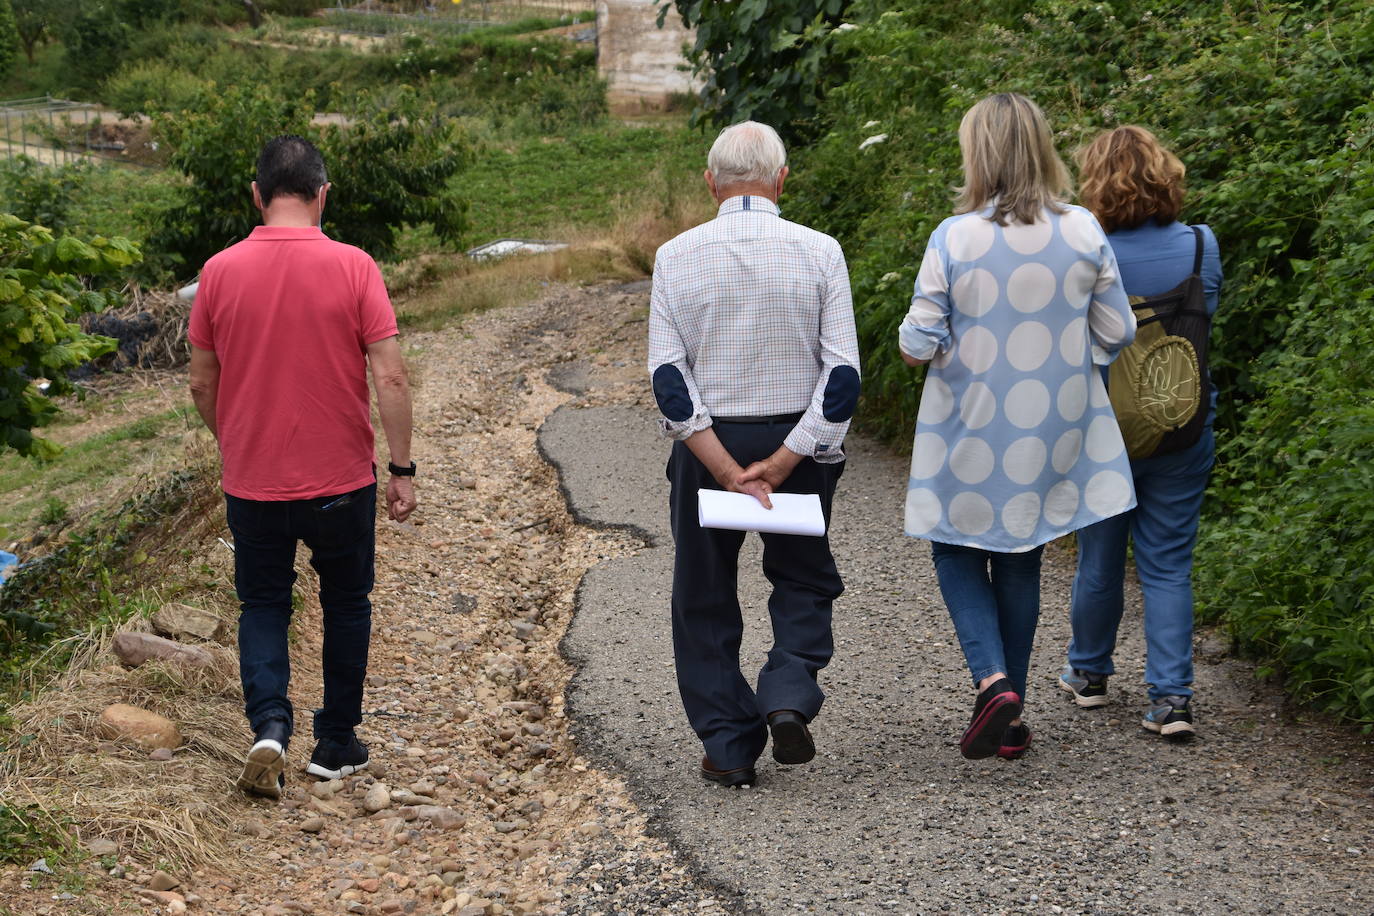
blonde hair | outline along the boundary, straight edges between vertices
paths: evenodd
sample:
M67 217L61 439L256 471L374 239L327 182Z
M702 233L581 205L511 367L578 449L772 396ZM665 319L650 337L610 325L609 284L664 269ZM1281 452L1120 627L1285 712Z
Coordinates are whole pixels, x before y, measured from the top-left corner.
M1044 115L1034 102L1018 93L999 93L979 101L963 116L958 133L963 162L964 184L957 189L956 213L974 212L992 204L994 210L991 218L1001 226L1011 221L1027 224L1037 221L1045 208L1063 213L1063 203L1072 187L1069 171L1054 149L1052 136Z
M752 121L745 121L723 128L708 153L708 167L718 187L742 183L772 182L787 162L784 145L776 132L771 126Z
M1081 179L1080 199L1091 210L1108 233L1120 228L1136 228L1152 217L1162 226L1177 220L1184 198L1183 181L1187 168L1146 129L1131 124L1102 133L1076 153Z

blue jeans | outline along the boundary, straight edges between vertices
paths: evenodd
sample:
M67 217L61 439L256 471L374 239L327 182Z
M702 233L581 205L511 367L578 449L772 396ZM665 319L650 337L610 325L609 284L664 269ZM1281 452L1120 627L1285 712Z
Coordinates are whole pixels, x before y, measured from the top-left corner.
M323 705L314 715L314 737L348 741L360 719L370 637L371 607L369 595L374 583L376 484L344 494L297 501L254 501L226 495L226 516L235 541L235 585L242 609L239 624L239 656L246 715L255 734L269 719L280 718L293 728L293 707L287 695L290 675L288 640L297 541L303 541L311 550L311 565L319 575L323 625Z
M941 590L975 684L986 677L1000 671L1005 673L1024 700L1029 662L1040 609L1040 570L1043 546L1023 553L1002 553L932 541L932 554Z
M1145 676L1151 699L1172 695L1191 697L1193 613L1191 570L1201 505L1214 459L1214 438L1210 426L1196 445L1174 454L1131 462L1138 505L1129 512L1103 521L1078 532L1078 564L1072 592L1071 617L1073 635L1067 656L1072 667L1103 676L1116 673L1112 658L1124 605L1123 593L1127 540L1133 538L1136 569L1144 600L1144 627L1147 649Z

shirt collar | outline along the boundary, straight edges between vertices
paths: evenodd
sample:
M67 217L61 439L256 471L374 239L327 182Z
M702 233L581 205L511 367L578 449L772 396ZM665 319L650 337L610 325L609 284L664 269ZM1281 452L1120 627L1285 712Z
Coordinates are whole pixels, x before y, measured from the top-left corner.
M765 197L757 195L739 195L728 198L719 205L718 216L733 213L747 211L755 211L767 213L776 216L780 215L780 210L777 204Z
M253 229L247 240L252 241L307 240L321 240L326 238L321 229L315 226L300 227L259 225Z

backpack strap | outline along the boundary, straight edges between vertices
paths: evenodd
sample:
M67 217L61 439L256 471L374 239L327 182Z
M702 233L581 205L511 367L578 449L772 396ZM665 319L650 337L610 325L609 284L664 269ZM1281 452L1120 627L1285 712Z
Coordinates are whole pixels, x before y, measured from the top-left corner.
M1191 229L1195 236L1195 257L1192 272L1193 275L1200 275L1201 267L1203 256L1203 235L1199 226L1190 226Z

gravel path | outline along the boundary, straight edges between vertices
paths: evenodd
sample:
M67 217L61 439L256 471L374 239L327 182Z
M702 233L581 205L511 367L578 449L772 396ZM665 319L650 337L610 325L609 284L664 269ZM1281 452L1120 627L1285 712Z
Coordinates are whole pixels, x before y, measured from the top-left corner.
M173 898L155 896L170 862L118 820L89 809L81 840L112 839L116 848L80 862L80 882L0 868L0 914L208 913L506 916L620 914L1027 912L1371 912L1373 772L1368 738L1300 723L1221 646L1202 642L1198 675L1202 737L1190 746L1170 746L1139 732L1140 690L1121 691L1140 670L1139 612L1127 625L1113 707L1080 714L1051 685L1064 643L1069 556L1052 551L1045 574L1045 615L1027 714L1039 737L1025 761L965 763L954 745L972 697L923 545L899 535L903 460L856 436L837 502L833 538L849 590L836 607L837 659L822 677L830 698L815 728L820 754L813 764L783 770L764 758L758 788L735 792L704 785L694 771L701 752L676 699L668 635L669 566L664 443L656 437L643 366L648 282L574 289L551 287L539 302L471 317L447 330L405 337L415 384L421 508L408 524L379 523L373 647L362 737L374 751L371 769L332 786L302 777L309 737L294 742L286 798L279 804L249 801L232 788L237 766L193 739L166 765L116 745L94 745L80 715L54 720L79 775L82 754L121 755L132 778L157 780L170 811L204 800L202 785L231 826L195 825L215 854L176 871ZM302 712L318 704L320 630L309 570L301 558L303 607L293 648L293 699ZM133 677L98 655L68 683L74 708L135 689ZM744 650L747 668L761 665L764 650L763 579L744 575L750 627ZM241 724L236 684L229 675L196 688L207 715ZM227 582L230 557L214 540L201 545L208 571ZM80 781L40 786L55 797L77 798ZM757 568L757 546L749 546L744 567ZM246 727L232 745L248 747Z
M1138 727L1144 708L1139 598L1132 594L1109 707L1081 712L1053 685L1069 635L1066 614L1073 558L1062 543L1047 552L1041 621L1026 714L1038 740L1023 761L964 761L956 747L973 695L934 577L927 544L901 535L901 493L906 461L857 435L848 443L850 460L836 500L832 541L848 591L836 605L836 659L821 677L829 698L814 727L819 753L815 763L784 769L764 755L757 788L733 792L704 783L694 771L701 754L675 693L668 621L672 554L664 470L668 445L658 438L645 394L590 409L560 408L540 431L540 446L557 465L575 517L594 526L623 527L645 545L637 553L601 561L583 580L565 650L578 669L570 699L579 739L624 773L651 823L712 881L733 891L736 912L861 914L946 912L1195 913L1367 913L1374 909L1374 771L1368 738L1301 722L1212 636L1199 641L1197 681L1200 738L1188 745L1168 744ZM745 671L757 671L767 649L766 582L758 571L758 540L749 540L740 568L748 629L742 653ZM575 391L595 389L601 374L594 365L561 379ZM642 366L641 333L622 362Z

